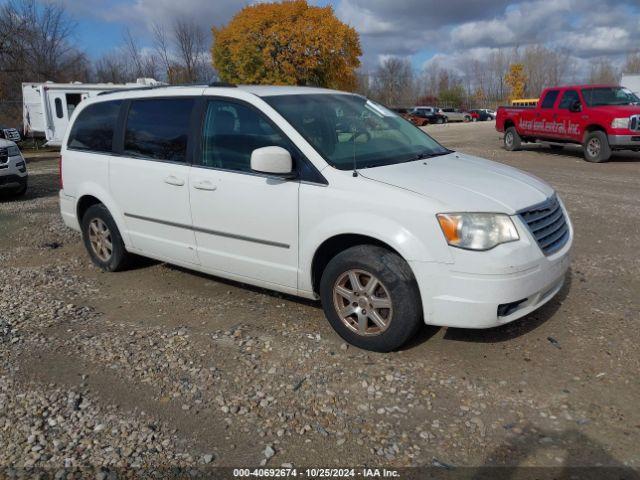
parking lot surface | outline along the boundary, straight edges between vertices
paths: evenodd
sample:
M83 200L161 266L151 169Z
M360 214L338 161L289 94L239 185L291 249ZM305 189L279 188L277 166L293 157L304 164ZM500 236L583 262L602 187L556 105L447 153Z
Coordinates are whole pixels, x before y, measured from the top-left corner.
M491 122L468 124L428 126L426 130L447 147L521 168L553 184L565 202L575 227L574 259L567 282L560 294L540 310L508 326L482 331L425 327L418 339L395 354L373 354L346 345L331 329L318 304L149 261L123 273L102 273L91 265L78 234L63 227L57 205L58 177L55 159L29 163L30 189L23 199L1 198L0 208L0 465L72 466L252 465L337 466L486 465L622 465L640 467L640 382L640 254L640 154L618 154L607 164L588 164L577 147L557 152L536 144L520 152L505 152Z

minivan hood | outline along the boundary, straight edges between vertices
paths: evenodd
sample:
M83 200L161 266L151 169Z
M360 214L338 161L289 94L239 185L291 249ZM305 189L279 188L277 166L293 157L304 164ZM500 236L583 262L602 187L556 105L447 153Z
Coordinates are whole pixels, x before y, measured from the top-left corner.
M411 191L430 198L439 203L438 208L442 211L455 211L498 212L511 214L544 201L555 192L548 184L534 176L509 166L465 154L455 152L450 154L417 161L364 169L358 171L363 177Z

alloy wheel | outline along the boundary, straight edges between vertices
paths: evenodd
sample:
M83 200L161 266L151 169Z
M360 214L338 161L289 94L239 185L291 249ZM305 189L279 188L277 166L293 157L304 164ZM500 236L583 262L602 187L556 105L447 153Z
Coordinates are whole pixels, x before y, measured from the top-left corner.
M113 253L113 244L110 230L104 221L98 217L91 220L89 227L89 240L94 253L101 261L106 262L110 260Z
M505 140L504 138L505 144L509 147L511 147L513 144L513 136L512 132L507 132L505 135Z
M345 326L358 335L367 336L382 334L389 326L393 316L392 300L388 290L376 276L366 271L353 269L345 272L336 280L333 289L333 296L334 306L338 315Z
M601 148L601 143L599 139L597 138L594 138L590 139L587 145L587 150L590 156L592 157L596 157L599 155Z

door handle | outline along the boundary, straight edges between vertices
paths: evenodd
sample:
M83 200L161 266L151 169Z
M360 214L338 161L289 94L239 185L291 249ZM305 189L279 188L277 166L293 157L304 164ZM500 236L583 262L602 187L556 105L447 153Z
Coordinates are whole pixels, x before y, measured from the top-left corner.
M217 189L217 185L216 187L212 182L206 180L202 181L194 182L193 187L196 189L200 190L213 191Z
M178 178L173 175L170 175L164 179L164 182L170 185L179 186L183 186L186 182L182 179Z

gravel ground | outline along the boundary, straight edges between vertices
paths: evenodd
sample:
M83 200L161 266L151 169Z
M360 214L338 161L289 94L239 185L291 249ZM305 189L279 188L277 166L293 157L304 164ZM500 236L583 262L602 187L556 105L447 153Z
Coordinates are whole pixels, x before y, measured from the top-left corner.
M423 465L640 466L639 366L640 258L636 249L640 239L640 156L629 153L601 166L585 163L576 148L557 153L542 146L529 146L524 152L506 153L491 123L426 127L445 146L520 167L550 182L560 192L572 216L576 231L574 260L567 284L556 298L540 310L515 323L485 332L425 327L417 340L399 352L378 355L347 346L332 331L317 304L149 261L118 274L102 274L89 263L78 234L63 227L57 208L57 166L52 159L29 163L31 187L24 199L0 199L0 445L0 467L93 470L103 479L108 469L220 466L408 466Z

